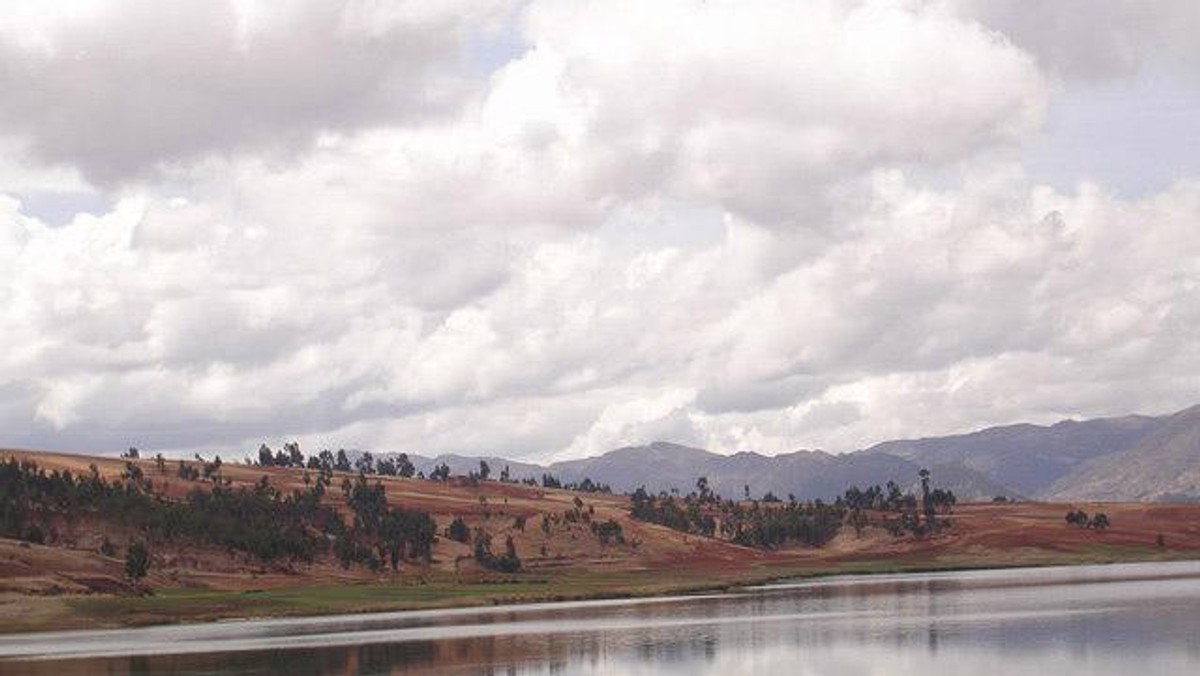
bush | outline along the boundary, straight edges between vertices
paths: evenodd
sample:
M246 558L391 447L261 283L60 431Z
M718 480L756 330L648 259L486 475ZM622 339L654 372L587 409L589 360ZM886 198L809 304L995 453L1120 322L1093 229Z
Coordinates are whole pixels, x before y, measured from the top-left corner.
M456 517L451 523L447 529L446 534L449 539L462 543L468 543L470 539L470 530L461 517Z
M491 539L489 535L481 529L476 529L474 540L474 557L479 564L491 570L509 573L517 572L521 569L522 563L516 552L515 544L511 536L507 537L505 545L506 550L504 556L497 556L490 549Z
M1081 528L1087 528L1090 522L1087 513L1081 510L1073 510L1068 512L1065 518L1066 523Z
M146 576L150 563L150 559L149 552L145 544L140 541L132 541L129 546L126 557L125 566L125 573L131 582L135 583Z
M621 525L612 519L602 522L593 522L591 527L593 531L597 536L601 544L605 546L612 542L624 543L623 530Z

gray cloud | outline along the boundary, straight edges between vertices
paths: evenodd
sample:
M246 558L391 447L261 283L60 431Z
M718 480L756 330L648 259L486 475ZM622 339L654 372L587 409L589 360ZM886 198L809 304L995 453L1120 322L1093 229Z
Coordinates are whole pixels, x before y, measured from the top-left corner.
M263 152L283 160L309 146L319 134L350 131L366 126L434 119L457 111L471 90L460 73L465 15L449 4L444 12L414 12L415 16L379 17L370 3L268 3L259 7L262 17L249 16L229 2L172 1L148 3L108 3L86 21L63 21L49 25L45 43L20 44L21 36L0 34L0 116L8 133L25 135L30 153L45 162L75 165L93 180L105 184L149 175L164 166L189 162L212 153Z
M1017 0L935 0L935 4L948 4L955 12L978 20L1036 56L1043 67L1059 77L1090 82L1132 75L1145 66L1166 64L1200 73L1200 52L1194 37L1200 25L1200 6L1186 0L1147 3L1136 0L1112 0L1098 3L1082 0L1030 3Z

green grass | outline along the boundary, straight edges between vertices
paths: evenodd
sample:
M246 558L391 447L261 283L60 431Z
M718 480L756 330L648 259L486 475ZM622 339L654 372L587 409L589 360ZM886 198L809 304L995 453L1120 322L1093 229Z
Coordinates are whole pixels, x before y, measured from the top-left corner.
M15 612L0 619L0 633L52 628L109 627L204 621L242 617L282 617L491 605L496 604L646 596L717 591L780 580L853 574L879 574L1031 566L1063 565L1200 558L1200 552L1095 544L1079 551L1011 550L1002 558L966 554L922 553L885 559L848 560L821 567L802 562L776 562L733 573L708 570L675 569L616 572L557 571L552 574L525 573L468 583L447 575L423 582L338 584L241 591L166 589L146 597L25 598L26 605L42 612L36 621Z

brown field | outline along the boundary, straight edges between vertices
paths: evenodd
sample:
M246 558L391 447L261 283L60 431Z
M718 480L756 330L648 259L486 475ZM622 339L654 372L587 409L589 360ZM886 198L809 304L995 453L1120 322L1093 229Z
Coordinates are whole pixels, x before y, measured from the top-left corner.
M629 519L627 497L553 490L489 481L477 485L382 477L389 504L431 512L441 532L456 515L473 527L482 525L498 543L511 534L524 566L519 574L501 575L478 568L467 545L439 537L430 565L405 564L397 571L374 573L361 566L343 570L332 558L311 563L263 564L244 555L195 546L154 544L151 571L141 590L123 581L123 544L136 534L118 524L81 521L64 525L42 546L0 538L0 631L196 620L252 615L311 614L535 600L653 594L726 587L784 577L820 574L1200 558L1200 505L1134 503L1082 504L961 504L950 517L951 526L932 538L894 537L870 527L859 537L847 526L828 547L765 551L682 533ZM593 520L614 519L623 526L626 543L602 546L586 524L558 523L546 535L540 527L542 514L560 515L571 508L577 495L594 514ZM44 468L86 472L92 463L108 478L119 476L125 460L25 451L0 451L0 460L13 456L34 461ZM237 485L250 485L265 475L280 490L304 489L302 470L226 464L221 471ZM176 497L205 484L177 478L173 460L161 475L151 459L137 461L157 490ZM1103 532L1068 527L1063 516L1072 508L1107 512L1113 527ZM115 557L99 554L99 545L105 535L119 547ZM341 504L340 474L324 499ZM513 524L517 516L528 517L523 532ZM1155 545L1161 532L1166 546Z

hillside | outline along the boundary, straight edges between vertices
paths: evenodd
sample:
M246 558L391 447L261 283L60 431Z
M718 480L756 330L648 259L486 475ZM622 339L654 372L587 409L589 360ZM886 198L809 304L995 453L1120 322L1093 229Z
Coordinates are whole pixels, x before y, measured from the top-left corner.
M605 570L613 567L653 565L662 559L685 555L696 547L684 535L629 519L626 497L601 494L585 494L489 481L473 485L460 476L447 482L372 476L369 483L383 486L388 505L430 513L440 536L455 518L462 519L470 530L483 529L497 546L511 536L526 571L561 568L566 561L579 570ZM388 578L390 570L374 571L363 565L340 566L329 551L307 564L288 559L264 563L245 553L232 553L187 539L154 547L159 571L151 574L150 583L222 589L269 586L298 579L360 581ZM59 550L49 571L37 565L25 566L0 559L0 591L94 590L120 588L120 560L100 553L103 538L123 544L141 533L123 523L70 514L52 518L45 534L47 549ZM396 575L452 574L469 578L488 575L473 559L471 546L443 536L435 540L428 564L405 560ZM307 491L306 470L226 464L220 469L223 490L251 489L263 481L284 495ZM120 481L126 461L117 459L16 451L0 451L0 461L8 457L34 461L44 471L64 470L83 477L94 464L103 480ZM150 458L132 461L154 485L154 494L179 502L194 491L209 492L215 484L177 477L177 462L168 463L162 472ZM567 522L562 515L575 510L578 497L590 521L614 520L623 528L623 541L602 543L583 521ZM333 484L320 500L345 516L352 516L340 484L356 477L351 473L333 472ZM713 555L733 545L712 543ZM542 528L543 515L554 520ZM184 462L187 467L199 467L199 462Z
M1162 419L1151 432L1127 447L1082 463L1057 480L1044 494L1049 499L1116 500L1200 500L1200 405Z
M1064 421L1048 426L1022 424L990 428L968 434L928 439L887 441L868 448L863 453L882 453L899 456L923 465L942 465L959 464L978 472L1000 485L1027 496L1039 496L1051 485L1081 463L1129 447L1158 426L1159 419L1141 416L1085 421Z
M290 556L264 560L245 551L186 536L162 537L137 526L137 514L114 519L90 510L40 514L45 530L34 542L0 538L0 631L208 619L234 616L312 614L518 601L664 593L758 582L779 577L830 573L1200 557L1200 505L1092 504L1061 505L1036 503L959 505L933 534L894 533L885 523L899 515L875 512L864 528L843 527L820 546L752 547L633 519L628 496L586 493L456 477L447 482L372 476L369 484L381 486L390 506L431 514L439 532L427 560L406 557L397 568L339 564L331 549L307 561ZM223 492L271 486L283 494L303 495L309 487L304 469L225 464L218 483L185 479L175 474L176 462L161 470L152 459L131 461L153 482L156 495L169 502L192 501L219 484ZM98 478L127 482L129 465L118 459L0 450L0 458L35 462L41 469L86 476L94 464ZM501 573L482 568L468 546L445 534L454 518L498 542L510 537L523 565L516 572ZM149 576L135 587L123 575L126 543L149 536L151 551ZM1067 526L1063 514L1079 507L1108 513L1112 526L1104 531ZM351 512L344 493L334 487L320 501L343 514ZM621 537L605 541L590 524L610 521L620 526ZM355 477L335 471L334 484ZM181 466L199 469L199 463L185 461Z

